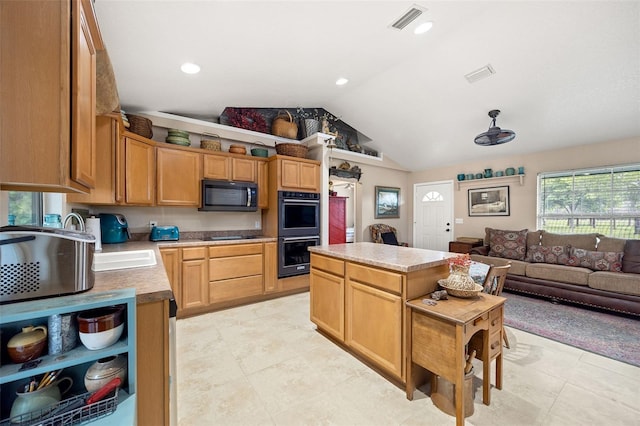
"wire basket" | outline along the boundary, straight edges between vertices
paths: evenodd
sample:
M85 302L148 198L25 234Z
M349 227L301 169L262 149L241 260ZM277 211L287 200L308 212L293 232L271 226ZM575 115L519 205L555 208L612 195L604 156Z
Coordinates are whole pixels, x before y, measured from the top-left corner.
M152 121L144 117L131 114L127 114L127 117L130 124L129 131L142 136L149 139L153 136L152 127Z
M308 148L307 146L301 144L291 143L280 143L275 145L276 150L277 154L301 158L305 158L307 154Z
M21 426L30 426L34 425L45 426L56 426L61 425L68 426L96 419L113 413L117 409L118 389L113 390L113 394L102 400L88 405L82 405L77 408L70 409L68 408L83 402L93 394L90 392L66 399L58 403L48 407L1 421L0 426L14 426L17 424Z

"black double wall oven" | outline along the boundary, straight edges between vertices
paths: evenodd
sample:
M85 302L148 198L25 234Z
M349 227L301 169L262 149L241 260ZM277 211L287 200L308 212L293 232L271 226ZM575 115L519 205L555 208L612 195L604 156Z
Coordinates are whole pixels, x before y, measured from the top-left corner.
M310 253L307 247L320 245L320 193L284 191L278 191L278 277L280 278L310 273Z

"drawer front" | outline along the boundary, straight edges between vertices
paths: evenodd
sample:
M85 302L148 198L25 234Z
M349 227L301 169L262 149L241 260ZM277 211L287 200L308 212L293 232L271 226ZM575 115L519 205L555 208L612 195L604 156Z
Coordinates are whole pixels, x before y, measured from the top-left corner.
M234 245L212 246L209 247L209 257L213 258L216 257L221 257L236 256L256 254L262 254L262 243L255 243L253 244L238 244Z
M246 277L217 281L213 281L209 283L209 303L230 301L252 296L257 296L263 293L262 276L249 276L251 277Z
M388 291L392 292L398 295L402 293L402 275L396 273L370 268L366 266L350 263L346 263L346 272L348 279L362 283Z
M313 268L322 270L341 277L344 277L344 261L328 257L322 256L312 253L311 256L311 264Z
M489 344L489 356L491 360L500 353L502 349L502 329L499 329L498 331L490 335Z
M261 278L263 269L262 254L257 254L256 255L216 258L209 259L209 280L212 281L243 277L254 275L260 275Z
M490 313L486 312L480 316L476 318L471 322L465 325L465 334L468 336L472 336L477 332L481 330L489 330L489 314Z
M204 247L190 247L188 248L182 248L182 258L183 260L187 260L204 259L206 256L206 248Z

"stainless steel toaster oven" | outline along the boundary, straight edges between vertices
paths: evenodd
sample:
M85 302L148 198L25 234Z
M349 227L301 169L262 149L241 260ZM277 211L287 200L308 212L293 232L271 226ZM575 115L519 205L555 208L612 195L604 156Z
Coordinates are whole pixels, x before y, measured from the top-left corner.
M93 260L95 237L87 233L60 229L25 226L6 226L0 228L0 303L75 293L91 289L94 284L94 272L90 270Z

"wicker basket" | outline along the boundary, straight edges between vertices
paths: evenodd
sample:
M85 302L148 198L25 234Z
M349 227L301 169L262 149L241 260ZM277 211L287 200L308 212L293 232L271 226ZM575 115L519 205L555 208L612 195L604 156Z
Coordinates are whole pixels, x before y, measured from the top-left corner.
M305 158L308 150L308 147L304 145L293 143L281 143L275 145L276 150L277 154L301 158Z
M274 119L272 123L272 128L271 130L273 135L279 136L291 139L297 139L298 127L295 121L290 113L285 110L281 110L278 114Z
M144 117L139 116L130 114L127 114L127 117L130 124L129 131L142 136L150 139L153 135L152 128L152 121Z
M463 289L458 287L454 284L449 283L447 279L441 279L437 281L439 285L446 290L449 295L462 298L472 298L477 296L483 290L483 286L476 283L474 289Z
M200 143L201 148L213 151L221 151L221 143L219 140L207 139L202 139Z

